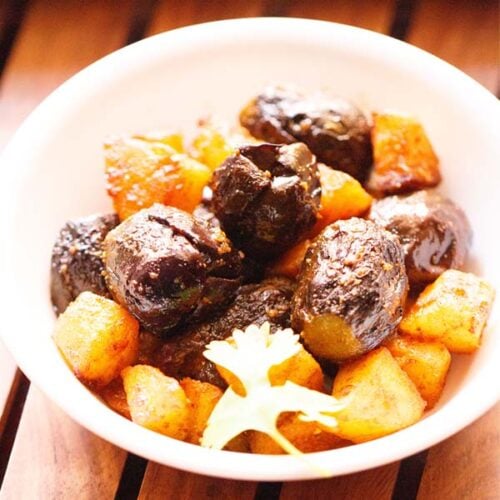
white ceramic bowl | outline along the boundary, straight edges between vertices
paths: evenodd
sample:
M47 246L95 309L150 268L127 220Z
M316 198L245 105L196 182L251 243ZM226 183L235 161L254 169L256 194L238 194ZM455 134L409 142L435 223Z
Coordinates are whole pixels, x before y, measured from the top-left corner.
M190 129L198 117L214 112L232 122L243 104L267 83L291 82L310 89L328 88L369 110L389 107L416 115L424 124L441 160L444 177L442 188L468 212L476 235L470 265L500 290L500 270L498 252L500 125L500 106L497 100L477 83L443 61L404 43L367 31L331 23L294 19L260 19L218 22L181 29L144 40L100 60L66 82L34 111L8 146L2 158L2 182L0 186L2 310L2 337L26 375L75 420L105 439L146 458L186 470L223 477L259 480L292 480L315 477L319 473L300 460L287 456L264 456L215 451L173 440L146 430L117 415L98 400L70 372L50 339L54 318L49 301L48 286L50 252L56 232L67 219L111 209L104 188L102 141L108 134L170 127ZM495 403L499 396L500 334L498 327L499 308L497 302L481 349L474 356L456 357L440 404L420 422L407 429L375 441L309 456L332 475L351 473L397 460L437 443L471 423Z

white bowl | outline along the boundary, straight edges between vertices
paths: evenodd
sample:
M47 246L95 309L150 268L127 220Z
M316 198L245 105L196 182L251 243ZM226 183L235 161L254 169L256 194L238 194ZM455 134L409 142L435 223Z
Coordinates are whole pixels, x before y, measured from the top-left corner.
M416 48L375 33L331 23L294 19L258 19L226 21L189 27L152 37L112 54L77 74L46 99L21 127L3 155L0 194L2 305L2 337L24 373L49 397L79 423L110 442L156 462L199 473L223 477L256 480L293 480L318 477L318 471L290 456L263 456L210 450L164 437L135 425L107 408L72 376L51 340L54 317L48 295L50 251L57 231L67 219L111 209L104 189L102 141L109 134L171 127L189 129L199 117L213 112L225 119L234 121L241 106L267 83L291 82L310 89L328 88L369 110L391 108L416 115L424 124L442 162L444 181L442 188L467 211L475 232L471 264L500 291L500 272L497 237L500 208L498 161L500 157L500 106L497 100L477 83L444 62ZM473 356L456 357L440 404L420 422L401 432L367 443L311 455L310 459L335 476L379 466L417 452L444 439L468 425L495 403L499 396L500 334L498 327L499 308L497 302L481 349Z

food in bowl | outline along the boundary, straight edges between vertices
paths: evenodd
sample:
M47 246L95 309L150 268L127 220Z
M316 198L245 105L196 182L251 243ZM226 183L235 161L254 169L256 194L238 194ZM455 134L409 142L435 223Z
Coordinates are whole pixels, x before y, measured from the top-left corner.
M470 353L477 349L495 295L492 287L482 278L458 270L464 263L472 234L465 214L451 201L427 189L440 183L439 163L422 126L413 118L377 113L371 121L355 106L346 101L273 87L259 94L240 114L241 130L226 136L215 125L205 123L187 150L179 134L138 135L107 141L105 149L108 189L117 214L67 223L54 246L52 265L52 297L58 317L54 340L74 373L116 411L144 427L175 438L206 446L258 453L313 452L371 440L397 431L414 423L440 399L453 352ZM408 293L418 298L406 311ZM114 222L101 228L103 219Z

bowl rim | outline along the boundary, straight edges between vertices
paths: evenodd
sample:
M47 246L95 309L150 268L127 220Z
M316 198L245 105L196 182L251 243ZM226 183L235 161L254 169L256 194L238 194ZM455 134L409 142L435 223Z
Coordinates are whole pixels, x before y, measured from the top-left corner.
M61 394L53 388L52 381L55 375L48 369L44 373L30 362L30 352L10 328L4 327L0 333L4 342L23 372L54 402L78 423L107 441L153 461L196 473L233 479L274 481L311 479L324 477L320 467L331 477L361 471L396 461L430 447L464 428L492 407L500 397L500 390L474 393L474 405L463 405L462 401L473 394L470 387L453 398L442 408L410 427L391 435L369 442L329 451L308 454L306 461L294 457L257 455L207 449L160 435L132 423L101 404L95 405L96 398L69 372L68 383L72 385L71 394ZM409 61L418 68L425 67L439 80L447 80L454 89L485 111L485 122L500 120L500 103L488 90L453 66L418 48L385 35L360 28L324 21L295 18L246 18L225 20L188 26L155 35L115 51L83 69L64 83L39 104L17 131L2 153L0 163L18 165L8 171L6 182L0 187L0 227L5 235L13 234L9 215L16 204L15 194L28 176L32 168L20 152L27 139L35 137L38 128L46 123L46 117L55 115L74 99L83 102L87 93L104 83L119 79L128 72L127 66L165 54L201 47L206 43L230 43L232 36L264 36L284 40L286 36L301 30L305 36L318 40L330 37L361 48L371 47L384 52L384 58L394 58L398 64L407 65ZM7 277L9 268L6 255L16 247L13 241L0 248L2 258L0 270ZM498 380L498 368L492 363L479 368L483 376ZM6 303L10 300L8 294L4 293ZM311 469L311 462L318 467Z

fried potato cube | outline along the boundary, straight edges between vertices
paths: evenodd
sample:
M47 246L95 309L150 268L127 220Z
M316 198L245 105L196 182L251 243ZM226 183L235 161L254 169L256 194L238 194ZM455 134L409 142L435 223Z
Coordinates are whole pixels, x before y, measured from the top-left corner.
M394 432L409 426L418 421L421 417L425 407L425 403L414 384L385 347L380 347L351 362L342 365L334 381L333 388L333 396L340 399L346 398L347 406L336 415L338 422L338 427L332 430L337 436L358 443L374 439Z
M408 116L392 114L373 114L372 138L374 162L374 167L368 181L368 189L376 193L385 195L418 190L435 186L442 180L439 168L439 161L421 124L413 118Z
M236 148L225 134L215 126L210 123L202 125L192 144L193 149L192 156L202 163L208 166L212 171L222 164L226 158L235 154Z
M113 410L126 418L131 419L130 412L127 401L122 378L118 377L100 391L99 394L106 404Z
M297 413L286 413L279 416L277 428L296 448L305 453L324 451L337 448L348 445L350 443L323 429L315 422L308 422L302 421ZM264 433L252 430L249 434L250 449L252 453L269 454L284 454L284 451L271 437Z
M300 271L304 257L311 243L311 240L304 240L296 245L286 252L276 261L273 264L269 270L271 275L279 275L286 276L292 279L296 278Z
M227 451L239 452L246 453L250 452L249 436L251 433L251 431L247 431L241 433L232 439L227 443L223 449Z
M484 280L472 274L454 270L447 270L433 283L426 287L410 310L403 318L399 327L402 333L425 340L437 340L443 343L451 353L472 353L479 347L483 330L486 324L495 296L495 292L492 286Z
M196 380L189 378L184 378L179 382L184 391L190 403L190 422L188 434L186 440L192 443L199 444L208 420L215 406L221 397L223 393L221 389L209 383Z
M320 208L317 221L311 232L311 236L315 236L320 233L323 228L332 223L340 219L346 219L357 216L360 216L368 210L372 201L372 197L366 192L358 181L344 172L332 169L322 164L318 164L322 190Z
M208 184L212 173L208 167L184 154L178 152L172 145L179 147L176 135L156 138L155 136L136 136L112 138L105 144L106 174L108 194L113 198L114 207L122 221L143 208L147 208L157 202L191 212L201 201L203 188Z
M324 377L320 366L311 354L302 348L297 354L277 365L271 367L268 374L271 385L282 385L287 381L291 381L298 385L322 392L324 389ZM245 390L239 379L230 371L223 367L216 365L216 367L222 377L235 392L241 396L245 396Z
M435 406L440 397L444 387L451 360L451 356L448 350L442 343L434 341L421 341L405 336L399 336L387 342L386 346L400 366L410 378L415 385L420 394L427 404L426 409L430 409Z
M127 310L111 300L89 292L83 292L66 309L57 319L53 336L55 343L76 376L83 382L96 388L105 386L120 374L121 370L134 362L138 353L139 323Z
M136 365L122 370L123 383L131 416L133 422L154 431L176 439L183 440L188 435L190 424L190 414L189 401L183 389L175 378L166 376L157 368L147 365Z

